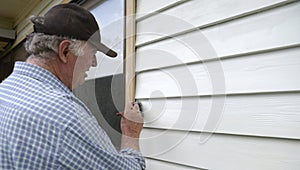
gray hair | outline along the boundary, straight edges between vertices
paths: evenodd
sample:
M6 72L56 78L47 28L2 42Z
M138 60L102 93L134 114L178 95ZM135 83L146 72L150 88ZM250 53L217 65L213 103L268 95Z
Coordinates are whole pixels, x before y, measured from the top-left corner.
M48 35L41 33L32 33L27 36L27 39L25 43L25 48L27 52L32 56L29 57L36 57L45 59L49 59L54 56L58 54L58 47L60 42L67 39L71 41L71 43L69 47L70 51L76 55L77 56L83 56L84 54L84 47L86 43L85 41L67 38L68 37L64 37L53 35Z
M73 53L78 56L80 56L84 55L84 50L83 50L85 42L80 40L72 39L70 38L53 35L48 35L41 33L33 33L29 35L28 34L25 44L25 48L28 53L33 57L43 58L45 59L50 58L58 53L58 46L60 42L66 39L71 41L72 42L69 47L72 53ZM44 17L40 16L30 16L29 18L31 22L35 25L43 25L44 23Z

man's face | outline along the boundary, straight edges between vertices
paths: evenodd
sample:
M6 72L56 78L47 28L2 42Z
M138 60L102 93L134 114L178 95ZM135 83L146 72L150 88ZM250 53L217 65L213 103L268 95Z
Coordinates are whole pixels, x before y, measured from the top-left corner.
M74 65L73 74L72 85L73 89L82 84L85 82L85 78L87 77L87 71L89 71L90 67L96 67L97 65L97 60L95 55L97 51L96 48L92 47L90 44L86 43L84 47L83 54L84 55L80 56L74 57Z

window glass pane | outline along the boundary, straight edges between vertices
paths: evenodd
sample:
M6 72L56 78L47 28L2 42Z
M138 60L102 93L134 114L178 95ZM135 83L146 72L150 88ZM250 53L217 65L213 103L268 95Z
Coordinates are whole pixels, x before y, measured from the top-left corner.
M102 42L117 52L118 54L117 58L113 58L105 57L101 52L97 52L97 58L98 64L97 68L93 68L89 71L88 75L88 79L92 79L122 73L123 71L124 41L123 43L124 37L124 0L106 0L99 4L95 8L91 9L91 12L95 17L100 27L101 33Z
M123 73L124 39L124 0L105 0L98 4L92 9L90 11L95 17L100 28L102 41L103 43L117 52L118 56L115 58L111 58L106 56L100 52L96 53L98 65L94 68L90 68L86 83L74 90L74 94L83 101L95 116L99 124L107 133L110 137L114 145L118 148L121 142L121 135L120 122L121 118L116 116L116 113L124 111L124 77Z

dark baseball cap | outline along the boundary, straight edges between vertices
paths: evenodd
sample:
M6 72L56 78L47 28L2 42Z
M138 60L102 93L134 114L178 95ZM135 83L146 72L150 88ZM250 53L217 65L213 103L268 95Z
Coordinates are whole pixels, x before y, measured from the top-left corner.
M93 15L87 10L75 4L60 4L51 8L44 16L44 21L40 24L34 23L34 32L38 33L42 33L50 35L54 35L63 36L80 40L84 40L89 42L97 48L101 52L111 57L116 57L117 53L102 43L101 44L101 39L100 30L98 25Z

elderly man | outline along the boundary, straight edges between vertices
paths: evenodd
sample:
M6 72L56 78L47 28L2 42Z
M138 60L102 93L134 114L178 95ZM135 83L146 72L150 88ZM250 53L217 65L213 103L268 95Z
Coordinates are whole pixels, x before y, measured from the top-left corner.
M145 169L145 161L139 150L139 137L143 124L143 120L138 105L134 103L127 105L121 121L122 137L121 151L116 151L109 138L86 106L77 98L73 95L72 90L85 81L86 73L90 67L97 66L95 52L100 51L111 57L116 57L116 53L101 43L99 28L92 14L79 6L71 4L62 4L52 8L42 17L31 17L34 27L34 32L28 36L25 45L26 50L31 56L24 62L17 62L11 75L0 84L0 170L6 170L15 169L19 170L75 169L89 170L104 169L116 170L121 169Z

